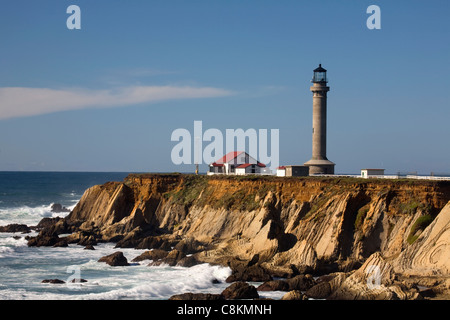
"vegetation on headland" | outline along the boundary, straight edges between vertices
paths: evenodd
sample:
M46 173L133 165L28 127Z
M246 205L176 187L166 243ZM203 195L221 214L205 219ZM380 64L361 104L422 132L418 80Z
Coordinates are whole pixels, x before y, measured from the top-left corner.
M354 228L357 230L358 229L362 226L367 214L369 210L369 208L367 205L360 208L357 213L354 224Z
M413 244L417 239L422 231L434 220L434 217L429 214L428 214L418 218L414 224L412 226L409 234L407 240L409 244Z
M172 172L174 173L130 173L125 179L125 181L134 178L145 179L155 177L181 177L185 178L189 177L192 181L204 179L244 181L268 181L272 182L279 181L283 182L296 181L310 181L325 182L329 184L348 185L365 185L375 183L379 185L394 186L399 186L403 185L410 186L421 186L423 185L430 186L446 184L450 186L450 181L428 180L424 180L409 178L390 179L370 178L349 177L341 176L317 176L295 177L282 177L270 175L206 175L202 174L198 175L187 173Z
M157 178L166 178L176 182L177 188L171 188L164 193L163 197L171 202L188 208L195 204L200 207L209 206L214 209L250 211L258 209L261 205L271 205L267 202L264 204L264 200L269 192L275 192L284 186L293 185L293 195L302 189L312 184L316 185L317 197L310 202L311 208L303 218L309 218L320 219L324 207L331 198L343 192L358 190L378 189L378 196L391 197L390 190L410 189L416 186L432 187L439 186L450 186L450 182L444 181L437 181L406 179L365 179L354 177L311 176L307 177L286 177L251 175L201 175L177 173L140 173L129 175L125 180L126 182L135 179L143 180ZM394 202L389 201L388 211L403 214L414 214L419 210L424 214L434 214L433 209L427 201L416 195L410 194L400 200L397 196ZM363 223L369 211L368 207L364 202L360 205L356 205L354 217L354 229L358 230ZM240 188L245 184L249 183L251 187ZM230 183L222 185L222 181Z

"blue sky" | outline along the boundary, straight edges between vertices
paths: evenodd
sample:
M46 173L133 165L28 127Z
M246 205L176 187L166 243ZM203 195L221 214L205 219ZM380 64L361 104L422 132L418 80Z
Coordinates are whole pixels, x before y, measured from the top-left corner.
M450 89L450 24L448 20L450 4L449 0L418 1L340 1L198 0L180 1L52 0L28 1L16 0L2 3L0 14L0 170L185 172L194 170L192 165L173 165L170 152L176 143L171 141L171 133L179 127L193 131L194 120L203 120L203 129L280 129L280 164L302 164L311 158L312 95L309 89L312 71L320 62L328 71L330 91L328 95L328 158L336 163L336 173L356 173L367 167L385 168L387 173L407 171L450 173ZM66 8L73 3L81 8L81 30L68 30ZM368 30L366 8L373 3L381 8L381 30Z

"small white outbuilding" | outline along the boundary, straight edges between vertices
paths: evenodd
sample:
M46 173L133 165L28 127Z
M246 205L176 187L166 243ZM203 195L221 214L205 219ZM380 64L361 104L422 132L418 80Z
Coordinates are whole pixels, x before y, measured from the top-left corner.
M385 174L385 169L361 169L361 177L364 178L377 177L386 175Z

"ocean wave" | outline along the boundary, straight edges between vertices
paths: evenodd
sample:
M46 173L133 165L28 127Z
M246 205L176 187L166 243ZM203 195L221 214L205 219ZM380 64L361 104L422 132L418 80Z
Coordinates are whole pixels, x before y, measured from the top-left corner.
M63 217L67 216L70 212L64 212L58 213L52 212L52 207L53 203L49 204L35 207L23 206L18 207L4 208L0 209L0 225L5 225L17 223L20 224L25 224L30 226L35 225L43 218L50 217ZM67 209L71 211L73 210L78 202L78 199L77 202L71 206L67 206Z
M23 237L16 239L11 236L7 236L9 235L7 233L6 237L1 237L0 240L0 252L2 252L2 249L8 249L16 247L20 247L27 246L27 240Z
M17 248L26 247L28 242L24 237L14 238L13 239L13 234L6 233L2 233L0 236L0 258L5 258L14 254L15 253Z
M187 292L220 293L229 285L224 281L231 273L230 268L216 265L200 264L192 267L148 266L148 260L125 267L112 267L105 263L98 262L99 258L117 251L112 243L103 243L96 246L96 250L84 250L82 246L72 244L65 248L31 248L26 245L27 241L22 237L17 240L13 238L13 234L0 234L0 258L3 256L7 259L0 259L0 282L6 284L0 291L0 299L26 300L31 299L98 300L102 299L115 300L125 299L142 300L142 299L165 300L173 295ZM89 281L75 286L42 284L42 280L48 278L58 278L64 281L68 282L70 276L74 275L74 270L78 270L80 277ZM120 248L129 261L146 250L128 248Z
M228 267L214 266L207 264L201 264L190 268L182 267L150 267L144 266L140 268L127 267L122 269L128 274L126 276L122 275L119 277L110 276L102 280L98 280L98 285L111 288L107 291L96 293L90 293L78 298L87 299L105 299L109 300L130 299L167 299L173 295L188 292L219 293L223 291L226 286L225 279L232 273ZM212 280L217 280L222 284L215 284Z
M4 258L9 254L14 252L14 249L13 248L0 246L0 258Z

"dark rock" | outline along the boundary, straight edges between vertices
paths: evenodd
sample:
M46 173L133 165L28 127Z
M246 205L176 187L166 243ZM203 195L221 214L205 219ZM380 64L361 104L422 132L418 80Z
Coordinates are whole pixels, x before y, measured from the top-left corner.
M85 250L95 250L94 246L92 245L86 245L84 249Z
M188 254L194 254L204 250L205 249L202 243L192 238L187 238L178 242L174 248L182 252L187 255Z
M37 246L35 247L46 246L53 246L62 240L56 235L40 234L38 236L34 237L30 237L27 244L30 247Z
M69 282L74 283L83 283L88 282L87 280L80 278L78 279L73 279Z
M292 278L287 279L283 280L277 280L267 281L260 285L257 289L259 291L305 291L316 285L316 283L311 275L299 275Z
M247 267L246 264L238 263L230 263L229 265L232 271L232 273L226 280L227 283L238 281L262 282L273 280L272 279L271 275L262 267L258 264Z
M149 264L149 266L157 266L162 264L166 264L170 266L174 266L177 265L178 262L186 256L185 254L181 252L176 249L170 251L166 257L157 261L155 261Z
M65 239L61 239L52 246L54 247L68 247L68 244L66 240Z
M232 284L223 291L221 295L226 299L228 300L237 299L255 299L259 298L259 296L255 287L245 282L240 281Z
M130 232L128 232L120 241L119 240L115 246L115 248L136 248L145 236L146 232L142 229L138 227L136 228Z
M77 226L72 226L68 224L67 224L66 220L62 218L57 217L55 218L44 218L40 221L36 227L32 227L37 231L38 231L42 234L52 235L53 234L72 233L76 227Z
M436 294L432 288L419 288L419 290L418 291L421 297L425 297L432 298L436 296Z
M82 234L77 244L81 246L86 246L90 245L93 246L98 244L96 239L94 235L92 234Z
M288 291L298 290L303 291L305 291L311 288L315 285L317 284L313 277L310 275L298 275L292 278L284 280L288 285L289 286Z
M139 243L134 247L137 249L159 249L167 251L171 251L172 247L176 246L178 242L176 241L169 240L160 236L150 236L139 240L138 239Z
M343 262L339 264L338 271L343 272L349 272L353 270L359 269L362 265L362 264L360 261L352 259L348 259Z
M145 260L151 260L156 261L164 258L167 257L168 253L169 252L159 249L154 249L150 251L147 251L136 257L131 261L134 262L139 262Z
M334 273L331 274L323 275L317 278L316 282L319 283L324 282L328 282L335 278L336 276L336 274Z
M58 203L54 203L56 204L52 204L51 208L51 212L56 213L63 213L70 212L70 210Z
M267 271L265 272L269 274L274 278L292 278L300 274L295 266L291 264L291 265L281 267L271 266L265 263L264 268Z
M219 294L214 294L194 293L184 293L182 294L174 295L169 298L169 300L224 300L223 296Z
M331 285L327 282L321 282L306 291L305 294L307 297L315 299L326 299L332 292Z
M256 255L253 255L252 259L248 262L247 267L250 267L257 264L259 261L260 255L258 254L254 254Z
M54 225L60 221L64 219L60 217L48 218L50 217L46 217L42 219L41 219L37 226L35 228L39 230L43 229L44 228L48 228Z
M302 274L307 274L314 273L314 268L310 266L300 265L302 266L296 266L292 264L291 263L290 267L293 272L294 276Z
M176 265L178 266L185 267L191 267L195 265L200 264L201 262L197 260L194 256L186 256L178 261Z
M105 256L103 257L98 260L98 262L104 262L110 265L111 266L128 266L129 264L126 258L123 254L123 253L119 251L107 256Z
M308 300L308 299L301 291L297 290L293 290L286 293L281 299L282 300Z
M288 283L286 281L282 280L273 280L265 282L264 283L259 286L258 286L257 290L260 291L288 291L289 287Z
M0 226L0 232L9 233L15 233L19 232L23 233L27 233L31 232L31 228L24 224L10 224L5 226Z
M118 234L116 235L115 235L107 239L108 242L118 243L119 242L124 238L124 235Z
M46 279L41 282L42 283L58 284L64 284L65 282L65 281L58 279Z

